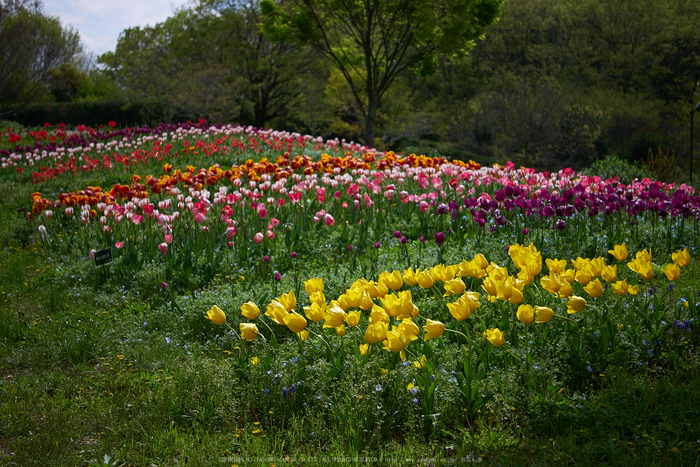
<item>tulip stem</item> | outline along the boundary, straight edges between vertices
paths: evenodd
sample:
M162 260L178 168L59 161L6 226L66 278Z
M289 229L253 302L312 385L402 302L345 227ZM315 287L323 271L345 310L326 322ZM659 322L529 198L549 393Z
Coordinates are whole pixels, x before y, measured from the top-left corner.
M459 331L446 328L445 327L445 331L448 332L452 332L463 336L467 341L469 340L467 336L463 333Z

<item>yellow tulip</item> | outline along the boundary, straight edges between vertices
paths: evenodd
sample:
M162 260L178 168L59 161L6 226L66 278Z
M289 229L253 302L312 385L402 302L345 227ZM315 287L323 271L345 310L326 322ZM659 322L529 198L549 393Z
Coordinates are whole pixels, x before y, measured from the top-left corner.
M417 336L413 335L406 335L402 333L394 326L390 331L388 331L385 339L383 342L384 349L389 351L396 352L402 352L404 347L417 338Z
M413 366L416 369L420 369L425 367L427 362L427 359L425 355L422 355L421 359L418 361L414 361Z
M488 340L494 347L499 347L505 343L503 332L497 328L491 328L486 331L484 331L483 336L484 341Z
M426 331L425 340L439 337L443 335L445 329L445 325L441 322L432 320L427 318L426 325L422 328Z
M286 315L283 319L286 326L293 332L297 333L303 331L307 324L307 320L297 313L293 312Z
M652 255L650 250L644 249L644 250L637 252L635 256L635 259L644 262L648 263L652 262Z
M680 268L678 264L674 263L670 263L663 270L666 276L669 281L674 281L678 279L680 275Z
M366 342L372 344L385 339L388 331L388 326L387 322L379 321L368 326L368 327L365 333L365 338Z
M371 346L368 344L362 344L360 345L359 346L359 350L361 355L364 356L368 355L371 350Z
M582 270L582 269L590 263L590 259L578 257L574 260L572 260L572 264L575 270L578 271Z
M384 309L375 304L372 308L369 319L372 324L377 322L381 322L390 323L390 317Z
M467 263L465 259L460 265L460 272L463 277L482 278L486 275L486 271L482 268L479 262L475 260L468 262Z
M639 285L634 285L636 286L628 286L628 293L631 295L637 295L639 291Z
M323 328L335 328L342 325L346 317L345 311L339 306L338 302L332 301L330 307L325 311L324 316L325 322Z
M407 285L412 286L417 284L417 281L416 274L411 267L408 269L403 271L403 280Z
M294 293L295 292L291 291L283 295L277 301L284 306L287 311L291 311L295 309L297 301Z
M426 289L432 287L435 281L434 275L428 270L417 272L416 276L417 282L420 287Z
M482 283L482 288L486 291L488 295L494 296L497 295L497 282L493 277L487 276L489 277L485 277Z
M249 342L254 340L258 332L257 326L253 323L240 323L240 329L241 337Z
M344 325L342 323L341 325L335 328L336 334L341 337L345 335L346 334L346 330Z
M590 263L590 269L593 274L593 277L596 277L600 276L605 265L604 259L602 257L598 257L593 259L592 259Z
M447 296L452 294L457 295L463 293L466 287L463 281L459 278L455 278L444 283L444 287L445 291L444 296Z
M389 289L396 291L400 289L403 285L403 280L399 271L395 270L390 273L386 271L382 272L379 277L379 282L384 285Z
M590 282L584 289L591 297L596 298L600 296L604 293L604 289L600 281L597 277L595 280Z
M213 322L218 325L222 325L226 320L226 316L224 312L217 306L213 305L211 309L207 313L205 317Z
M567 260L549 259L549 258L545 260L549 273L553 273L558 274L563 272L566 268Z
M534 318L534 311L532 306L527 304L521 304L518 308L516 315L519 320L524 324L528 324L532 322Z
M561 283L556 276L554 272L550 272L549 276L544 276L540 279L540 283L545 290L550 293L555 294L559 291L561 287Z
M485 270L488 266L489 265L488 261L482 253L479 253L474 256L473 261L478 264L481 269Z
M322 291L316 291L318 292L313 292L309 297L311 303L316 303L320 305L325 306L326 302L326 298L324 292Z
M458 320L465 320L472 314L479 305L479 294L475 292L466 292L457 302L447 303L448 310L453 317Z
M268 306L265 315L268 316L276 323L283 326L285 325L284 318L288 313L284 305L276 300L272 300L272 302Z
M617 276L617 265L612 265L614 266L604 266L601 272L601 277L607 282L612 282L616 280Z
M323 292L324 288L324 283L322 278L313 278L304 282L305 290L309 296L316 292Z
M621 280L623 281L618 281L611 284L611 286L613 290L617 295L622 296L626 295L628 292L628 285L625 280Z
M352 311L347 314L345 321L350 327L354 327L358 325L361 316L361 312L359 311Z
M560 276L560 278L571 284L575 281L576 275L576 270L574 269L568 269L563 272Z
M594 276L593 272L590 267L590 264L580 269L576 272L576 281L585 286L588 285Z
M382 298L388 294L388 288L384 285L373 281L368 283L366 289L372 299Z
M241 311L243 316L249 319L254 320L260 315L260 311L257 305L254 302L250 301L245 303L241 306Z
M359 306L362 310L369 310L374 304L371 297L368 292L364 291L362 294L361 299Z
M562 283L561 281L561 286L558 292L558 295L563 298L567 298L568 297L573 293L573 289L569 282L563 281Z
M587 303L586 300L578 296L571 296L566 303L567 307L567 313L571 314L582 311L585 307Z
M690 257L687 248L682 249L684 250L679 250L673 253L672 254L672 258L675 264L679 266L684 267L688 265L690 261Z
M303 306L304 313L309 320L316 322L318 322L324 319L324 314L326 307L325 301L322 305L316 302L312 302L311 306Z
M628 255L628 251L626 246L623 242L623 244L614 246L613 250L608 250L608 254L609 253L619 261L625 261Z
M260 362L260 360L258 356L255 356L250 359L250 364L253 365L258 365Z
M417 337L419 335L420 329L411 319L407 318L403 319L398 328L401 333L407 335L413 335Z
M309 331L308 330L304 330L298 333L298 334L301 340L301 341L305 341L308 339L309 335Z
M628 267L633 271L639 274L643 279L648 281L652 279L654 274L653 269L652 263L645 261L641 259L636 259L629 263L628 262Z
M553 318L554 314L552 308L536 306L535 309L536 316L535 323L542 323L549 322Z

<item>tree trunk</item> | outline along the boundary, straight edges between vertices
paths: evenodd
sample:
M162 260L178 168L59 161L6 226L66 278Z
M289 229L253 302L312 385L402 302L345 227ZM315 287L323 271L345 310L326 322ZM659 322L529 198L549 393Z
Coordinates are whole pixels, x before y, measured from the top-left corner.
M366 119L365 124L365 145L370 148L374 148L375 140L375 123L376 113L378 106L378 99L370 95L368 97L368 103Z

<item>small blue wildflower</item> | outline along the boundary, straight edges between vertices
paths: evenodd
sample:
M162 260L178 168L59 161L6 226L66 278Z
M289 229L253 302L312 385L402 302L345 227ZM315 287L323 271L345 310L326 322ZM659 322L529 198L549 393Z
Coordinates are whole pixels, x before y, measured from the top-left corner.
M269 395L270 392L269 389L264 389L264 391L265 395Z
M418 398L414 398L413 401L414 405L417 405L419 402Z
M418 393L418 388L414 386L412 387L411 387L410 391L411 395L415 395L414 396Z
M381 384L377 384L375 388L376 393L377 392L381 392L382 391L382 387Z

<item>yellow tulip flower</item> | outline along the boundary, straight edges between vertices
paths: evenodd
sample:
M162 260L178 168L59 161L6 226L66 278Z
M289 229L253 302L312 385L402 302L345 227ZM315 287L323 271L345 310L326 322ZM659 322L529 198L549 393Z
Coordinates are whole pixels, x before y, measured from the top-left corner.
M345 312L336 301L332 301L330 307L325 311L324 316L325 322L323 328L335 328L342 325L345 320L346 316Z
M377 322L381 322L390 323L390 317L384 309L375 304L372 308L369 319L372 324Z
M290 291L278 298L278 302L284 306L287 311L291 311L295 309L297 301L294 292Z
M360 344L359 346L359 350L361 355L364 356L368 355L371 350L371 346L368 344Z
M441 322L432 320L427 318L426 325L422 328L426 331L425 340L427 340L439 337L443 335L445 329L445 325Z
M308 339L309 335L309 331L308 330L304 330L298 333L298 334L301 340L301 341L305 341Z
M285 324L291 331L296 333L300 332L304 330L307 324L307 320L296 312L292 312L287 315L283 318Z
M316 291L318 292L313 292L309 297L311 303L316 303L320 305L325 306L326 302L326 298L324 292L322 291Z
M226 316L224 312L217 306L213 305L211 309L207 313L205 317L213 322L218 325L222 325L226 320Z
M399 271L395 270L390 273L386 271L382 272L379 277L379 282L384 285L389 289L396 291L400 289L403 285L403 280Z
M304 282L305 290L309 296L315 292L323 292L324 288L324 283L322 278L313 278Z
M387 322L379 321L369 325L365 333L365 338L366 342L372 344L385 339L388 331L388 326Z
M613 290L617 295L622 296L626 295L628 292L628 285L625 280L621 280L623 281L618 281L611 284L611 286Z
M255 356L250 359L250 364L253 365L258 365L260 362L260 360L258 356Z
M268 306L265 315L268 316L276 323L283 326L285 325L284 318L288 313L284 305L277 300L273 300Z
M361 312L359 311L353 311L348 313L345 319L345 321L350 327L354 327L358 325L361 316Z
M613 250L608 250L608 254L609 253L619 261L625 261L628 255L628 251L626 246L623 242L623 244L614 246Z
M257 305L254 302L250 301L245 303L241 306L241 311L243 316L249 319L254 320L260 315L260 311Z
M600 281L597 277L595 280L590 282L584 289L591 297L596 298L600 296L604 293L604 289Z
M567 314L571 314L582 311L585 307L587 303L586 300L578 296L571 296L566 303L567 307Z
M628 286L628 293L631 295L637 295L639 291L639 285L634 285L636 286Z
M372 299L382 298L386 296L388 292L388 288L385 285L372 281L367 284L366 290L369 294Z
M516 315L517 315L518 320L525 324L528 324L532 322L534 318L534 311L532 306L527 304L521 304L518 308Z
M411 267L408 269L403 271L403 280L407 285L412 286L417 284L416 274Z
M484 331L483 336L484 341L488 340L494 347L499 347L505 343L503 332L497 328L491 328L486 331Z
M434 284L436 279L432 273L428 270L417 272L416 276L417 282L420 287L425 289L430 288Z
M552 273L559 274L563 272L566 268L567 260L563 259L564 260L552 259L547 258L545 261L547 267L550 274Z
M258 332L257 326L253 323L240 323L240 329L241 337L249 342L255 339Z
M399 331L403 334L408 335L413 335L417 337L419 335L420 329L410 318L407 318L402 320L398 327Z
M535 323L542 323L549 322L553 318L554 314L552 308L536 306L535 309L536 316Z
M673 253L672 254L672 258L675 264L679 266L684 267L688 265L690 261L690 257L687 248L682 249L684 250L679 250Z
M341 337L345 335L346 333L346 329L344 325L342 323L341 325L335 328L336 334Z
M674 263L670 263L663 270L666 276L669 281L674 281L678 279L680 275L680 268L678 264Z
M614 266L604 266L601 272L601 277L607 282L612 282L616 280L617 276L617 265L612 265Z
M444 296L448 296L452 294L457 295L463 293L466 287L463 281L459 278L455 278L444 283L444 287L445 291Z
M312 302L311 306L303 306L304 313L309 320L316 322L318 322L324 319L324 313L327 307L325 303L320 304L317 302Z
M628 262L628 267L633 271L637 273L645 280L650 281L653 277L654 273L652 264L651 262L647 262L641 259L636 259L629 263Z

